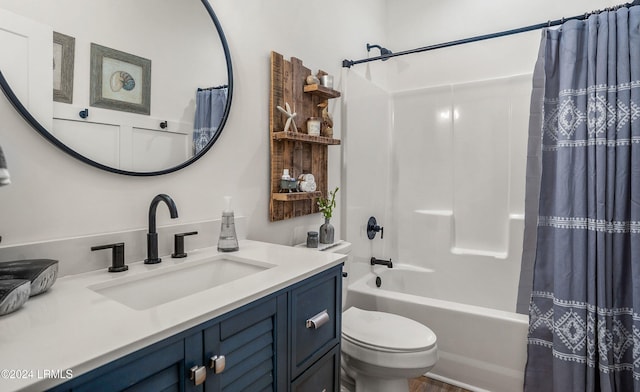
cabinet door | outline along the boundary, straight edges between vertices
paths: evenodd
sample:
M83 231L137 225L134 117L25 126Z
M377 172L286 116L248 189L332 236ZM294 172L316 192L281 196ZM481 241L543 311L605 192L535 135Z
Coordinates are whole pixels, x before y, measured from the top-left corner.
M323 357L314 364L292 383L292 392L340 392L340 346L337 345Z
M115 361L98 369L87 375L89 380L77 386L72 387L72 391L76 392L117 391L126 391L130 392L139 391L181 391L184 383L184 344L182 339L159 348L152 346L151 350L144 349L144 355L140 356L136 353ZM92 377L92 373L100 374Z
M205 388L205 392L230 391L283 391L287 389L286 358L287 349L286 342L286 296L282 295L265 301L259 301L204 331L204 347L205 361L209 366ZM224 358L224 368L217 373L210 365L212 358Z

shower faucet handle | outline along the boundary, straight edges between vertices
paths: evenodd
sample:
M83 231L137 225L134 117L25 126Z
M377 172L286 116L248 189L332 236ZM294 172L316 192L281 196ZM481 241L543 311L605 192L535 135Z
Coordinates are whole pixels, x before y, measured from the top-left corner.
M376 218L372 216L372 217L369 218L367 225L367 235L370 240L374 239L377 232L381 232L381 237L379 238L383 239L384 233L384 228L378 225L377 222Z

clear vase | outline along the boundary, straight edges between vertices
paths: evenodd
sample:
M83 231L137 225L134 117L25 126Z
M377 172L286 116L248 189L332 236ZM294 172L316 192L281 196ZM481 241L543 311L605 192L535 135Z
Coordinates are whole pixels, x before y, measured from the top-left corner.
M334 241L334 227L330 224L330 220L329 218L325 218L325 223L320 226L319 233L319 242L323 244L332 244Z

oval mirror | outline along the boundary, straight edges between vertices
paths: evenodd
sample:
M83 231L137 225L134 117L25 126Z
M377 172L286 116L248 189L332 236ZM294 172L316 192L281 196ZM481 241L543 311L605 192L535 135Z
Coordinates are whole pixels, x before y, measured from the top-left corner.
M233 86L232 69L228 46L220 24L208 0L105 0L97 1L75 0L0 0L0 46L5 54L0 57L0 86L13 105L34 128L56 146L80 160L104 170L126 175L147 176L169 173L185 167L194 162L209 150L222 132L230 110Z

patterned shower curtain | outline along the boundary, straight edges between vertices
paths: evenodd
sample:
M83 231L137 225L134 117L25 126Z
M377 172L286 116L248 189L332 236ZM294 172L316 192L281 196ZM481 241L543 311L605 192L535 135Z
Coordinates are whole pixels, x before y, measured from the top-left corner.
M212 138L217 134L219 126L223 116L227 101L228 87L219 87L221 88L198 89L196 97L196 111L195 116L193 137L194 155L196 155L204 149Z
M598 391L640 392L640 6L593 14L585 21L568 21L556 30L544 31L538 69L545 74L538 80L543 82L544 99L541 127L539 198L533 287L529 311L528 359L525 371L525 391L537 392Z

